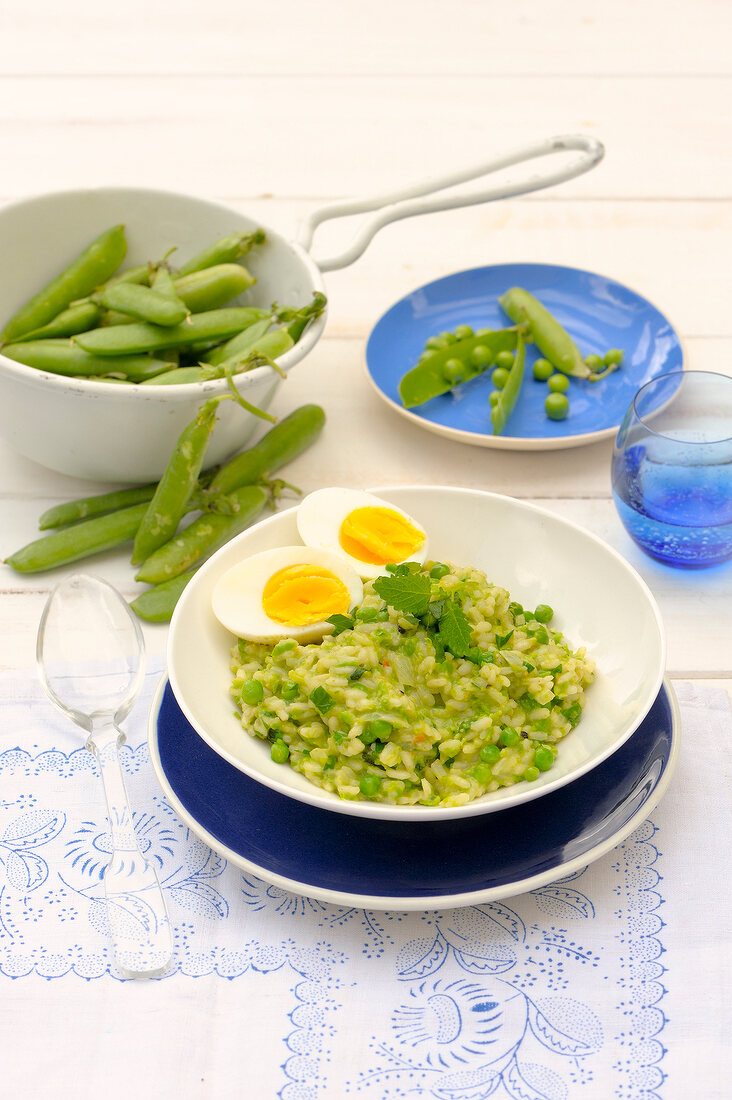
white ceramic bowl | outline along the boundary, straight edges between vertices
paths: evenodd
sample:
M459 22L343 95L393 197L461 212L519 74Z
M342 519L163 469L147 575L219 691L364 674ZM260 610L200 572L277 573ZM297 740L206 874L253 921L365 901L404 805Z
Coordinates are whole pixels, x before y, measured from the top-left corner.
M108 482L143 482L159 478L178 436L204 399L227 391L227 380L176 386L120 386L94 381L69 379L17 363L0 354L0 435L16 450L43 465L73 476ZM125 267L160 258L171 246L178 246L173 260L183 261L224 235L258 228L261 224L224 205L173 192L128 188L106 188L49 193L0 208L0 330L8 318L66 265L102 231L117 223L125 224L128 247ZM314 291L323 289L321 273L306 251L264 225L268 243L252 251L243 262L258 280L235 304L301 306L310 302ZM214 465L245 446L260 421L231 401L222 402L205 464ZM245 399L262 408L268 407L280 379L269 367L261 367L239 377L236 384ZM285 372L306 355L325 328L325 313L278 362Z
M372 490L412 514L429 532L430 558L477 566L525 607L547 602L555 611L553 622L575 648L583 644L597 664L597 678L587 691L582 721L560 745L556 765L535 781L498 790L462 807L391 806L367 801L346 801L315 786L289 767L272 763L268 744L245 733L235 715L231 697L229 660L234 638L216 620L211 610L212 588L226 570L246 556L279 546L297 544L296 509L277 514L233 539L202 567L184 591L171 621L167 657L170 685L183 712L203 740L232 765L273 790L323 809L370 818L408 821L453 818L494 811L528 801L563 786L600 763L622 745L646 716L661 687L665 661L665 637L659 610L646 584L623 558L594 535L533 505L495 494L447 487L401 487Z

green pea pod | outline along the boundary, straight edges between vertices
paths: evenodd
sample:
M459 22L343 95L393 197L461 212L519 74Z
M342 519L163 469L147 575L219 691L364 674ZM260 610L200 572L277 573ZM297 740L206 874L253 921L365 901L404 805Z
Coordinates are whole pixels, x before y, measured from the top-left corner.
M130 606L140 619L150 622L169 622L180 595L194 575L195 569L150 588L131 601Z
M103 290L99 295L100 304L106 308L124 313L138 320L164 326L178 325L185 320L189 312L185 304L170 298L152 288L130 283L118 283Z
M245 291L255 283L255 279L243 266L236 264L221 264L174 279L173 284L177 295L185 304L190 312L197 313L220 308Z
M97 289L104 289L113 285L117 285L121 283L143 285L149 285L151 277L151 272L155 268L147 262L124 270L107 280L105 284Z
M176 293L173 278L167 266L162 264L156 268L150 284L152 289L171 300L175 300L180 301Z
M263 316L253 322L235 336L224 343L220 344L204 355L204 361L213 365L221 364L239 357L248 355L256 346L257 341L270 329L272 321L272 314L266 311L262 311Z
M115 374L131 381L140 381L174 369L174 362L143 355L120 356L113 359L99 357L86 352L67 339L49 339L9 345L3 348L2 354L13 360L38 369L61 375L88 378L105 374Z
M252 320L251 307L234 307L227 309L213 310L191 315L185 323L168 327L139 323L100 328L73 338L75 342L86 351L101 356L115 356L139 354L174 347L185 348L207 340L225 340L236 334Z
M223 498L227 508L227 512L204 512L166 543L162 545L144 561L136 574L136 579L147 583L158 584L187 571L253 522L262 512L269 499L268 493L260 486L246 485Z
M176 444L138 530L133 548L132 563L138 564L144 561L160 546L167 542L175 533L196 485L216 419L216 411L220 398L214 398L203 403L193 421L185 427Z
M308 404L298 408L282 419L255 444L220 468L212 480L209 488L211 492L227 494L243 486L253 484L265 478L294 459L315 441L324 426L325 414L320 405Z
M141 385L176 385L200 382L210 380L212 376L205 367L197 366L183 366L141 381ZM221 377L218 373L215 377Z
M572 377L597 381L609 374L617 365L613 365L600 372L593 371L587 364L572 337L540 301L523 288L513 287L499 298L499 303L506 313L516 324L523 325L541 353L556 369Z
M399 394L405 408L411 408L448 392L457 385L476 377L485 371L501 350L512 350L516 347L517 331L514 327L500 330L473 335L435 350L404 375L399 384ZM446 371L446 365L453 360L457 361L462 369L462 375L457 377L449 367ZM484 347L488 356L475 350Z
M62 311L48 324L33 330L18 338L15 343L51 338L69 337L92 329L100 321L101 313L99 306L89 299L74 304Z
M80 498L51 507L41 514L38 523L39 529L44 530L57 528L89 518L110 513L138 504L148 502L154 494L155 484L114 491L84 498Z
M46 325L71 303L86 297L115 272L122 262L126 253L124 226L117 225L101 234L66 268L13 315L3 329L2 340L11 342L31 331Z
M514 362L511 368L505 385L502 390L498 391L500 395L498 401L491 410L491 421L494 435L502 434L506 427L509 417L517 402L523 379L525 363L525 343L520 331L517 338Z
M109 514L92 518L52 532L26 545L5 560L8 565L21 573L42 572L114 548L134 538L136 532L148 508L145 502Z
M252 247L265 243L266 237L263 230L257 230L251 233L239 233L222 238L194 256L179 269L179 275L186 275L224 263L233 263L247 253Z

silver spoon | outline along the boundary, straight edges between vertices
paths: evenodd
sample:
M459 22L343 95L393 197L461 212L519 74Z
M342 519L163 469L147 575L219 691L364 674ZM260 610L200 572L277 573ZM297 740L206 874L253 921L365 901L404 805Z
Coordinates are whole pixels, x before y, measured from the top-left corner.
M117 967L125 977L154 977L164 972L172 956L171 927L155 870L142 854L136 836L117 749L126 739L118 726L130 711L140 691L144 676L144 643L140 625L115 587L92 575L76 574L60 582L51 592L40 621L36 653L41 682L51 701L87 734L86 747L96 756L104 785L112 843L112 858L103 875L109 924Z

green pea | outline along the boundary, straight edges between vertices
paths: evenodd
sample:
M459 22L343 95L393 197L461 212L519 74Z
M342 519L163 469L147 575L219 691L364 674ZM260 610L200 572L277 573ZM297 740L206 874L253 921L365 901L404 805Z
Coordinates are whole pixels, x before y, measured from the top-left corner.
M565 394L559 393L550 393L545 400L545 410L549 418L555 420L562 420L566 418L569 412L569 402Z
M151 622L169 622L180 595L194 575L194 570L177 576L148 589L130 602L130 606L140 619Z
M481 786L486 786L492 780L492 772L490 767L485 762L472 767L470 774Z
M505 747L511 747L519 741L519 733L513 728L508 727L501 731L500 738L501 744Z
M534 612L534 619L540 623L545 624L551 621L554 613L552 608L548 605L544 604L538 604Z
M299 407L272 427L257 443L221 467L211 482L210 491L227 494L246 485L250 485L267 477L296 457L318 437L325 423L325 413L319 405L309 404Z
M377 615L377 609L370 607L360 607L355 612L355 619L365 622L371 622L376 621Z
M548 380L547 384L549 390L553 393L565 393L569 388L569 377L561 373L554 373Z
M613 348L608 350L603 357L603 361L606 366L614 365L618 366L623 363L624 353L622 349Z
M250 233L240 233L222 238L195 255L180 268L179 274L184 275L225 263L233 263L244 255L254 246L265 243L266 237L263 230L258 229Z
M605 365L603 359L599 356L595 354L589 354L584 358L585 363L593 372L601 369Z
M553 365L546 358L538 358L534 364L532 370L534 378L539 381L547 381L552 375L554 371Z
M447 345L452 344L458 341L454 333L449 331L444 331L439 334L440 338L444 340Z
M272 745L270 751L272 761L276 763L284 763L288 760L290 753L289 748L283 739L278 738Z
M534 765L541 771L546 771L550 769L554 762L554 755L551 749L547 746L540 746L535 750L534 757Z
M45 571L113 548L133 538L149 506L144 502L104 515L98 516L58 529L26 545L7 558L5 562L17 571L25 573Z
M291 702L295 700L300 692L297 683L291 680L285 680L281 685L279 691L280 697L287 702Z
M61 312L47 324L41 327L30 331L18 338L17 342L72 336L91 329L97 324L102 312L99 306L90 300L86 299L69 307Z
M87 351L100 356L134 355L174 347L187 348L204 341L227 339L234 336L252 321L251 307L231 307L224 309L216 309L193 314L184 322L166 327L143 322L99 328L73 337L74 342Z
M239 263L217 265L176 278L173 284L176 295L192 314L220 308L245 291L255 282L254 277Z
M447 346L448 341L444 337L438 336L433 336L428 339L425 344L425 349L435 350L439 350Z
M438 580L450 573L450 567L443 563L435 563L430 570L430 577L433 579Z
M272 651L272 656L279 656L296 648L298 643L294 639L288 638L287 639L283 639L276 643Z
M510 351L506 350L502 350L497 353L495 362L498 367L503 368L510 371L514 364L515 358L514 354Z
M124 226L117 225L101 234L66 268L17 311L6 324L2 333L2 340L9 343L28 332L45 326L73 302L85 298L97 287L108 279L119 267L126 253Z
M383 741L387 741L392 731L392 725L388 721L381 719L375 719L366 722L360 736L364 743L369 744L377 740Z
M479 754L481 761L487 764L494 764L500 757L500 750L498 746L493 744L489 744L482 747Z
M492 361L492 355L488 347L483 344L479 344L473 348L470 354L470 358L475 367L486 368Z
M381 778L377 775L373 773L366 773L359 779L359 788L361 793L368 798L374 797L379 791L381 784Z
M260 485L246 485L219 498L219 503L226 505L226 511L204 511L190 523L172 536L145 559L136 574L136 579L155 584L160 584L191 569L221 545L243 530L259 516L269 502L269 493Z
M539 776L539 769L532 765L527 768L523 774L523 778L525 781L532 782L536 780Z
M510 371L504 367L499 366L492 372L492 381L497 390L501 390L507 385Z
M489 394L489 403L493 409L497 406L501 399L501 391L493 389Z
M255 705L263 699L264 693L264 688L260 681L253 679L248 679L243 685L241 691L241 701L247 705Z
M114 512L131 506L149 501L154 493L155 484L114 491L84 498L80 498L51 507L40 516L38 523L39 529L44 530L57 528L81 520Z
M542 625L536 630L535 630L533 635L538 644L545 645L549 643L549 634L544 625Z
M454 334L458 341L472 337L474 334L474 330L469 326L464 324L456 327L454 331Z
M146 561L154 551L166 544L174 535L187 507L189 499L195 487L205 456L211 434L215 424L218 399L214 398L203 403L199 408L196 416L180 435L138 530L133 547L132 564L139 564ZM154 583L168 578L143 576L139 578Z
M171 299L154 289L136 284L118 283L106 288L99 296L99 302L107 309L120 311L138 320L168 327L179 324L187 318L189 311L186 305L179 301Z
M443 373L446 381L456 384L462 380L464 373L464 365L457 359L453 358L447 360L443 366Z

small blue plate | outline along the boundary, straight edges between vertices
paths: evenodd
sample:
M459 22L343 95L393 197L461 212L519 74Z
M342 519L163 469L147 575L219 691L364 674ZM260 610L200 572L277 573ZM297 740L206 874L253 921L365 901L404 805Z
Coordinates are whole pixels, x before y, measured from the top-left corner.
M417 289L392 306L374 325L366 346L367 373L378 394L396 410L427 430L470 444L505 449L560 449L589 443L615 434L633 397L641 385L660 374L684 368L680 339L666 318L645 298L607 277L574 268L551 265L518 263L489 266L458 272ZM534 345L527 345L526 371L519 399L503 435L495 436L491 433L489 395L493 387L489 372L414 409L403 409L398 391L399 379L416 364L428 338L463 323L476 328L502 328L511 324L498 303L498 297L512 286L521 286L535 295L570 332L583 354L603 354L612 347L624 350L623 366L600 383L570 379L570 413L564 421L549 420L544 409L547 386L533 379L532 367L539 354Z
M193 832L233 864L288 891L333 903L380 909L446 908L494 900L533 889L580 869L612 849L642 823L664 794L677 761L680 732L678 709L672 689L666 683L639 728L620 749L587 774L555 792L513 808L466 818L412 824L334 814L282 795L254 781L224 760L198 736L181 712L166 678L161 681L152 705L148 729L151 761L166 798Z

